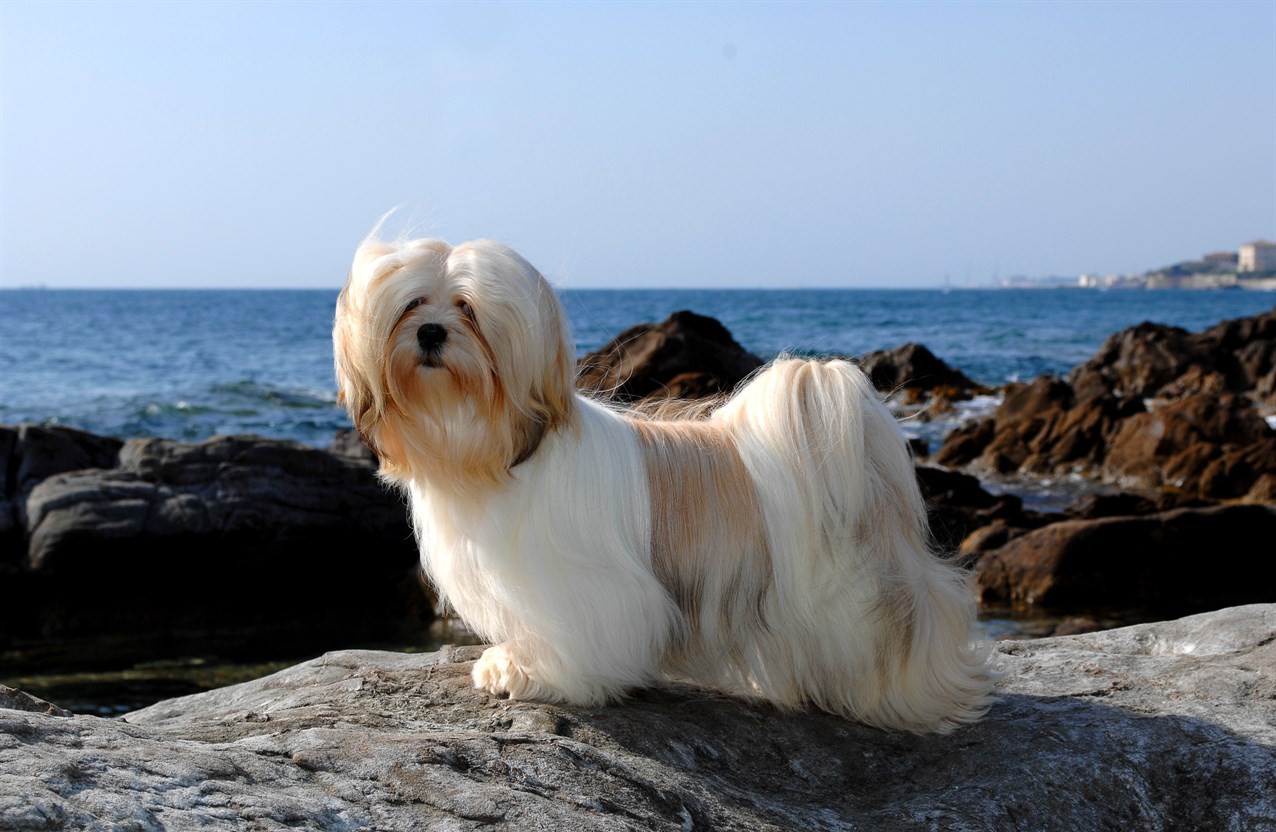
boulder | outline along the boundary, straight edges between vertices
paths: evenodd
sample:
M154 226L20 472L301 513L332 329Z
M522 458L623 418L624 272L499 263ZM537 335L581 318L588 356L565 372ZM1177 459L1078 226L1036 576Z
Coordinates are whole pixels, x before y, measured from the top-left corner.
M24 424L13 427L0 425L0 563L14 563L21 559L26 500L31 490L48 476L88 468L113 467L116 463L122 440L97 435L66 427Z
M966 466L987 474L1005 474L1022 471L1036 473L1073 473L1097 468L1105 457L1109 436L1120 422L1144 410L1140 400L1111 397L1080 398L1068 383L1057 377L1043 376L1030 383L1012 385L1007 388L1002 402L988 418L955 429L933 456L935 463L948 466Z
M1081 396L1064 380L1046 376L1027 384L1008 387L1003 401L990 417L955 429L931 457L937 464L965 468L987 475L1022 473L1046 475L1081 475L1128 489L1153 493L1166 487L1185 494L1213 499L1244 497L1264 475L1276 474L1276 435L1248 398L1232 394L1212 395L1198 392L1148 410L1140 399L1111 396Z
M973 381L958 370L949 366L923 345L910 342L891 350L870 352L855 359L877 389L892 394L901 391L913 391L940 392L949 400L968 398L975 392L987 392L987 388Z
M969 555L972 551L962 543L979 529L992 523L1019 528L1034 528L1053 518L1023 511L1022 501L1019 497L1007 494L995 495L985 490L976 477L939 466L917 464L915 468L919 486L926 504L931 534L939 550L948 553L961 552Z
M0 590L5 599L1 633L60 634L182 626L256 626L271 622L303 630L315 627L343 629L354 638L368 626L387 627L392 616L420 606L427 620L431 612L416 579L417 554L401 497L384 489L368 463L289 442L246 436L225 436L194 444L155 439L130 440L118 448L117 465L54 473L32 487L24 508L25 569Z
M746 351L716 319L685 310L676 312L663 322L639 324L626 330L600 349L579 360L578 386L592 393L621 402L632 402L649 397L702 397L730 391L763 364L762 359Z
M1057 522L1011 539L999 548L981 553L974 579L981 600L986 603L1066 609L1089 608L1138 608L1183 611L1209 609L1228 604L1276 601L1276 554L1270 544L1276 537L1276 506L1234 504L1205 508L1185 508L1143 516Z
M1067 380L1073 384L1083 383L1088 387L1105 387L1120 396L1146 398L1181 376L1195 365L1211 366L1210 357L1187 330L1173 326L1145 322L1109 336L1093 356L1070 373ZM1082 378L1093 373L1103 381L1099 384Z
M249 436L222 436L194 444L157 439L129 440L121 449L117 468L76 471L49 477L33 489L27 504L28 565L35 570L77 571L107 566L90 541L127 540L134 550L182 547L187 558L204 549L224 564L249 563L262 557L295 558L326 567L340 565L347 547L365 551L393 549L408 536L404 508L397 496L388 494L369 466L295 443Z
M1244 496L1263 474L1276 474L1276 434L1247 399L1229 394L1221 395L1193 394L1149 412L1138 413L1122 421L1110 434L1101 467L1105 476L1132 487L1151 490L1168 487L1211 498L1235 498Z
M1174 398L1186 392L1206 392L1222 390L1249 394L1261 400L1270 395L1272 387L1271 379L1276 372L1276 313L1275 309L1247 318L1225 321L1199 333L1191 333L1181 328L1146 322L1119 332L1106 339L1094 356L1073 370L1068 379L1075 386L1093 389L1102 386L1119 396L1146 398Z
M162 703L117 720L0 709L0 827L13 832L51 828L304 829L730 830L854 829L899 830L1272 829L1276 817L1276 605L1240 608L1100 633L998 644L1000 700L984 720L946 737L884 732L818 713L792 714L674 682L637 692L620 706L580 708L496 699L473 689L468 678L476 647L413 655L366 651L337 652L253 682Z

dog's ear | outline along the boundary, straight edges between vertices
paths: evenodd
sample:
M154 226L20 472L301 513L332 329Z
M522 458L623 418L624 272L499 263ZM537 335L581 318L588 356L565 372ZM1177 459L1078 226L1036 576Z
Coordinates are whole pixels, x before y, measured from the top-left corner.
M339 296L333 332L333 344L334 366L337 385L337 404L346 411L354 428L363 441L377 456L384 466L391 457L387 452L387 444L380 428L381 406L368 374L359 368L360 357L356 346L349 309L350 285L348 281Z
M528 459L536 450L547 433L570 425L572 421L575 371L574 346L571 342L563 310L551 287L542 278L539 285L538 310L541 318L542 354L546 359L540 367L539 377L534 378L530 391L530 410L518 438L519 450L511 468Z

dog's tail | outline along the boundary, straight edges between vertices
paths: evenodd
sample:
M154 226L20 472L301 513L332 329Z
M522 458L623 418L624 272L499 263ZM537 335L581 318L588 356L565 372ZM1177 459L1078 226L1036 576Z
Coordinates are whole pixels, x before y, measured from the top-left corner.
M847 360L823 362L779 358L714 415L730 431L755 483L768 530L775 584L769 617L772 633L759 638L758 649L769 654L753 666L754 684L772 699L797 705L807 702L882 727L942 732L978 718L990 707L993 675L988 668L988 648L974 640L974 598L964 572L932 551L924 503L904 435L863 372Z

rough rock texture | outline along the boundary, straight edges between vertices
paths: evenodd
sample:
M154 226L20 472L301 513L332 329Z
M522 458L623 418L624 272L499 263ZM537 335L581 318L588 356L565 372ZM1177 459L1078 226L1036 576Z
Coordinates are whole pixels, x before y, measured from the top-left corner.
M1176 382L1180 382L1179 390L1188 391L1211 387L1255 395L1258 400L1265 400L1271 394L1276 373L1276 313L1275 309L1247 318L1225 321L1199 333L1191 333L1180 328L1146 322L1119 332L1107 338L1092 358L1072 371L1068 379L1075 387L1095 390L1103 387L1120 396L1145 398L1174 397Z
M944 552L971 551L964 543L971 535L992 524L1009 529L1023 530L1039 527L1061 516L1024 511L1021 498L1013 495L994 495L983 488L976 477L942 467L918 464L915 468L921 492L925 500L931 532L937 546Z
M1109 437L1121 421L1145 410L1140 400L1110 397L1081 399L1067 382L1053 376L1044 376L1026 384L1012 385L1006 389L1004 399L990 417L954 430L933 457L938 464L953 466L967 466L986 473L1001 474L1023 471L1050 473L1100 468L1107 451Z
M60 473L88 468L113 467L123 441L65 427L28 425L0 426L0 563L20 561L26 500L32 489L47 477Z
M670 398L702 398L732 391L739 383L763 364L762 359L746 351L716 319L684 310L676 312L663 322L639 324L626 330L603 347L580 360L577 383L581 388L618 401L633 402L647 397Z
M82 537L126 539L141 547L152 541L199 539L206 546L218 548L233 557L250 558L263 552L282 557L292 549L312 558L325 542L331 550L360 540L374 548L405 539L407 528L401 501L388 497L370 468L296 443L245 436L225 436L194 444L155 439L129 440L121 449L117 468L79 471L52 476L34 488L27 502L28 563L34 569L84 569L100 558Z
M937 395L947 400L958 400L968 398L976 392L988 392L986 388L971 380L960 371L946 364L922 344L907 343L894 349L867 353L855 359L878 390L894 395L902 394L910 400L917 399L921 393Z
M1112 430L1101 468L1109 477L1130 486L1151 489L1170 487L1217 499L1244 497L1262 475L1276 473L1276 434L1249 402L1238 396L1195 393L1150 412L1134 414Z
M984 721L945 738L888 733L817 714L790 715L675 683L638 693L624 706L582 709L497 700L473 690L467 678L475 648L418 655L355 651L334 653L255 682L161 703L117 721L0 709L0 827L13 832L61 828L406 830L499 828L537 830L988 830L1275 829L1276 813L1276 606L1254 606L1101 633L998 645L1002 698Z
M1235 603L1276 601L1276 552L1270 543L1276 540L1276 507L1260 505L1227 505L1212 508L1176 510L1137 517L1126 516L1058 522L1016 537L998 548L982 552L976 567L976 586L983 602L1063 608L1085 607L1207 609Z
M67 457L65 464L41 463L39 474L19 477L22 527L17 547L22 566L0 582L0 634L45 635L181 626L254 626L271 621L303 631L311 625L358 628L419 605L426 618L431 613L416 578L417 554L400 496L384 490L368 461L342 457L294 443L248 436L221 437L195 444L153 439L119 442L76 432L73 447L101 450L97 455L49 452L69 442L66 434L40 435L26 425L20 429L23 471L37 467L29 461Z
M1094 356L1063 379L1048 376L1007 388L1003 402L990 417L954 430L932 457L936 463L993 475L1017 472L1061 476L1077 474L1149 493L1167 488L1194 497L1267 501L1276 472L1276 434L1262 416L1276 410L1276 314L1275 310L1250 318L1227 321L1199 334L1146 322L1111 336Z

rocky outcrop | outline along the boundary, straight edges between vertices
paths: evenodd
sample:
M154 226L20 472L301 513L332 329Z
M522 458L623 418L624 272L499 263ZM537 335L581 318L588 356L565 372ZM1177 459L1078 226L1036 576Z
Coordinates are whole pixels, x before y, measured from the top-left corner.
M108 468L116 464L122 441L60 426L21 425L16 427L0 426L0 563L18 561L21 555L26 500L32 489L46 478L60 473L90 468Z
M646 398L703 398L729 392L763 364L762 359L746 351L716 319L684 310L676 312L663 322L639 324L626 330L600 349L579 360L578 387L598 395L623 402L633 402Z
M637 692L629 702L612 707L578 708L498 700L473 689L468 678L474 647L417 656L361 651L333 653L258 681L162 703L117 720L0 709L0 828L17 831L58 828L378 829L652 830L931 829L1272 829L1276 818L1276 606L1231 609L1177 621L1076 636L999 644L1000 701L983 721L946 738L889 733L815 713L789 714L677 683Z
M1006 388L1003 402L990 417L954 430L933 457L934 462L986 474L1080 475L1151 494L1166 489L1192 497L1267 501L1276 477L1276 434L1261 414L1276 408L1271 396L1276 376L1276 314L1276 310L1252 318L1229 321L1198 334L1154 324L1141 324L1110 337L1092 358L1063 379L1049 376Z
M431 614L416 577L417 554L400 496L386 491L366 461L338 456L294 443L247 436L220 437L196 444L154 439L88 442L77 432L78 445L110 448L96 457L80 457L19 480L22 567L0 586L0 631L8 635L68 634L176 626L253 626L272 624L303 630L345 628L366 633L366 625L399 628L386 618L419 607L426 620ZM19 428L25 460L50 458L34 428ZM67 437L55 434L51 442L66 445Z
M1188 508L1146 515L1057 522L1012 538L999 547L981 553L975 571L976 588L984 603L1067 609L1123 608L1197 610L1253 601L1271 602L1276 591L1276 557L1272 557L1271 542L1276 539L1276 507L1260 505L1230 505L1207 508Z
M1074 369L1067 380L1080 390L1093 391L1106 390L1118 396L1142 398L1175 398L1189 392L1228 391L1252 396L1266 402L1276 384L1276 309L1252 317L1225 321L1199 333L1191 333L1181 328L1146 322L1109 336L1091 359Z
M973 535L990 526L1006 529L1007 536L1034 528L1061 517L1024 510L1021 498L1008 494L995 495L987 491L974 476L937 466L918 463L915 467L919 486L925 502L932 536L938 548L945 553L961 552L968 554L976 550L965 543Z
M901 390L923 390L927 392L946 392L948 398L969 398L973 392L985 392L988 388L967 378L966 374L946 364L920 343L907 343L892 350L880 350L856 357L855 361L869 378L875 388L891 393Z

